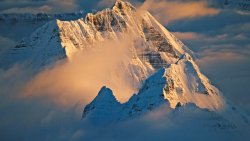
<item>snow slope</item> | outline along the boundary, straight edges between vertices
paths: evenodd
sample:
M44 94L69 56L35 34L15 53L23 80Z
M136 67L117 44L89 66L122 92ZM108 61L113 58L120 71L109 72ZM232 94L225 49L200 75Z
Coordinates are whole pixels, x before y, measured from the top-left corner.
M0 13L0 47L1 45L0 54L2 51L6 51L6 49L12 48L21 40L25 37L27 37L31 35L35 30L43 25L48 22L56 19L67 20L75 20L83 17L87 14L86 13L85 11L81 11L73 13L53 14L44 14L46 13L31 14L27 13L23 14L13 13Z
M2 54L1 53L1 58L0 67L3 68L8 68L12 66L13 64L22 63L27 65L30 66L36 70L40 70L41 68L54 62L58 60L66 57L66 53L64 48L61 45L59 35L59 30L55 22L52 21L47 23L43 26L35 31L29 38L25 38L17 45L15 47L8 50Z

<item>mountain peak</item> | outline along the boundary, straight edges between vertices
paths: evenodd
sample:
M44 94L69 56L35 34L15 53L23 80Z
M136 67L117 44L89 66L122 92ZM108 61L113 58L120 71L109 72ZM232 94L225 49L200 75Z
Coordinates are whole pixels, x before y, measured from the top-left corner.
M99 102L102 101L108 102L112 101L113 103L113 101L117 102L117 101L114 95L113 94L112 90L108 88L105 86L103 86L99 92L95 99L95 102Z
M129 10L127 9L135 11L136 9L132 4L126 1L120 0L116 0L116 1L112 9L115 10L121 11L124 10Z
M91 117L98 118L99 118L100 114L98 117L95 113L101 114L105 115L109 119L111 119L110 115L111 117L110 113L114 112L115 110L112 111L111 109L113 109L115 107L119 107L121 104L118 102L113 94L112 90L108 88L105 86L103 86L96 97L95 98L91 103L86 106L83 112L82 116L83 118L87 116L87 115Z
M105 86L103 86L99 92L97 97L103 97L101 98L109 97L113 99L115 99L115 98L111 89L110 89Z

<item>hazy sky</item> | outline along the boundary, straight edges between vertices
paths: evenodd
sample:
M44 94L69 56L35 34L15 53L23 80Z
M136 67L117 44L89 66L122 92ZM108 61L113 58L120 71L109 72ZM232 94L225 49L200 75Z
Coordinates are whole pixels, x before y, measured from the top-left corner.
M242 11L237 9L237 6L231 6L225 5L222 0L130 0L134 4L148 10L163 24L197 54L196 60L200 66L201 70L211 81L218 88L230 99L250 114L250 91L249 87L250 83L250 13L246 10ZM47 140L53 139L50 135L44 133L56 133L58 140L63 139L70 134L75 134L71 137L78 137L78 132L81 136L82 132L75 127L71 129L72 125L81 126L77 123L82 113L76 113L83 109L75 110L75 106L67 109L63 109L57 105L45 100L19 100L19 98L11 99L15 96L5 95L1 95L0 102L0 111L2 112L0 118L0 133L4 137L13 137L7 139L16 140L20 138L25 139L22 134L29 134L31 130L35 137L42 137ZM82 10L90 11L94 9L98 10L103 8L112 6L115 0L0 0L0 13L37 13L41 12L50 13L70 12ZM6 74L0 70L0 88L21 82L15 81L24 79L18 77L27 75L12 74L16 72L23 74L27 73L14 68ZM0 40L1 44L5 44L11 46L15 44L16 40L8 37L0 36ZM69 126L70 131L66 134L65 131ZM39 130L33 130L34 127L39 127ZM13 125L12 121L19 121ZM16 132L15 136L10 136L14 132ZM0 51L6 46L2 45ZM25 136L27 140L31 139L27 136ZM2 94L6 91L1 90ZM53 125L49 124L53 121ZM64 126L60 125L64 122ZM44 138L44 134L48 136Z

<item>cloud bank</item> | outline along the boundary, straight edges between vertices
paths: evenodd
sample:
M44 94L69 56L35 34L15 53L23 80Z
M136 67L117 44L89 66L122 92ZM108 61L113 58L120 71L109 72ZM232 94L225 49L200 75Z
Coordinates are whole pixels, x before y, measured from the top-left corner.
M211 7L209 7L208 3L205 1L181 1L163 0L146 0L141 7L143 9L150 11L157 19L161 21L161 23L166 24L172 21L183 19L198 17L205 16L214 15L219 13L219 10Z
M132 56L129 56L129 48L132 41L128 41L125 39L118 42L114 41L107 41L98 43L98 45L91 50L90 48L81 52L74 54L69 60L65 62L59 63L52 68L47 70L43 71L36 76L27 84L23 91L23 97L45 97L61 105L67 106L71 106L81 100L82 104L90 102L96 96L99 91L101 87L105 86L109 87L113 89L116 96L122 103L128 100L132 94L137 92L137 86L133 83L133 79L130 75L129 71L125 70Z

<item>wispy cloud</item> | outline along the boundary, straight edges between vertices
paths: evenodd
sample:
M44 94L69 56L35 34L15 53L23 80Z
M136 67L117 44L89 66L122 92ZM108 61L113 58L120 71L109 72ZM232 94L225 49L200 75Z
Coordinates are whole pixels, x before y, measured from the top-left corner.
M174 35L181 40L194 40L199 39L203 37L204 36L194 32L173 32Z
M124 41L120 40L119 43L112 41L108 41L98 43L97 47L92 47L96 49L77 53L68 61L58 64L52 69L47 70L43 71L32 79L26 86L23 91L23 96L28 98L37 97L45 97L57 104L68 107L72 106L80 101L84 104L86 104L92 100L96 96L102 86L107 86L113 89L116 96L121 102L125 102L132 94L137 92L137 84L136 86L130 74L130 70L125 69L129 67L130 57L127 53L129 51L130 43L133 41Z
M205 1L181 1L161 0L146 0L143 4L141 8L147 10L148 10L153 13L154 16L163 23L165 23L165 24L172 21L183 19L197 17L212 15L218 14L219 12L219 10L208 6L208 3Z

